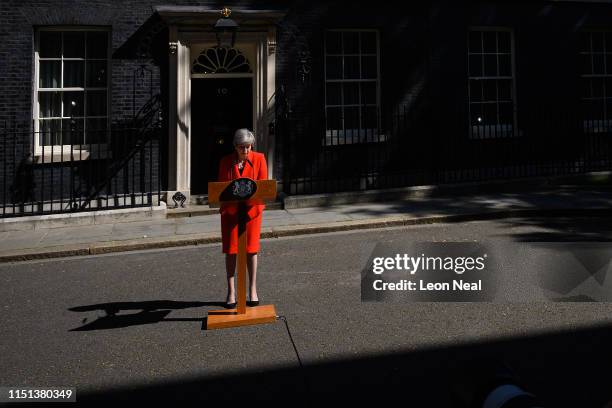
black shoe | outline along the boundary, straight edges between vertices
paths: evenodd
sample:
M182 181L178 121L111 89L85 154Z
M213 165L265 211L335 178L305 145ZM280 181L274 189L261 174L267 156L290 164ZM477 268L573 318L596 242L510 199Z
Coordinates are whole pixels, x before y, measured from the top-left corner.
M232 303L225 303L224 307L227 309L235 309L237 304L236 302Z
M259 300L255 301L249 301L247 302L247 306L252 307L258 306L259 304Z

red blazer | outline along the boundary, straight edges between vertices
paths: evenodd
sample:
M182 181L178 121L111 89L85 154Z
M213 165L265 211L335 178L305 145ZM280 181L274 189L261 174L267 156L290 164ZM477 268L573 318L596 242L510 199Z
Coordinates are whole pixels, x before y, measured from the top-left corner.
M218 181L230 181L242 177L252 178L254 180L260 180L267 179L267 165L264 154L252 150L247 157L244 169L241 176L237 164L237 153L235 152L223 157L220 162L219 168ZM247 206L248 219L252 219L258 216L263 212L265 205L253 205ZM221 204L220 211L221 215L233 215L237 213L237 206L234 204Z

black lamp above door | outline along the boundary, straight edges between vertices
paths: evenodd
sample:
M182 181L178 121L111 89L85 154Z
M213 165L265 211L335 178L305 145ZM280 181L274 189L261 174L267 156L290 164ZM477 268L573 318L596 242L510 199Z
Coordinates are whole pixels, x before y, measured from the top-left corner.
M217 40L217 46L221 48L233 48L235 43L236 33L238 29L238 24L234 20L230 18L231 11L228 7L224 7L221 12L222 17L218 19L214 26L214 28Z

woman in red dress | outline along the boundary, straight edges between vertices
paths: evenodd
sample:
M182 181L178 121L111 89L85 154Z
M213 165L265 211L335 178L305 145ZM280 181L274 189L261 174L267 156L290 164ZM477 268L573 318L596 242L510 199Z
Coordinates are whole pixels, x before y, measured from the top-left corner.
M220 162L218 181L230 181L237 178L246 177L256 180L267 179L267 166L264 154L252 151L255 140L252 132L247 129L239 129L235 132L233 144L235 148L235 152L222 158ZM225 258L228 290L226 301L226 308L234 308L236 304L236 296L234 279L236 264L238 241L238 227L237 206L230 204L222 204L220 209L222 234L222 251L226 254ZM247 205L247 267L249 274L249 289L250 297L249 306L255 306L259 304L256 286L257 256L259 249L259 243L262 215L265 205Z

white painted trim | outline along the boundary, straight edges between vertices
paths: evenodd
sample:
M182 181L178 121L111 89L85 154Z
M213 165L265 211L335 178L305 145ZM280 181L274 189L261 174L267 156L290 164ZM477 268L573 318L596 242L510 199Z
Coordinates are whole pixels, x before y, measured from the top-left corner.
M106 119L107 124L106 139L110 138L112 85L112 27L100 26L51 26L37 28L34 32L33 42L34 58L34 70L32 104L33 134L34 144L33 149L34 157L47 164L47 159L54 160L55 156L62 161L70 161L68 151L79 152L79 157L73 156L75 160L84 160L91 156L88 152L107 148L107 143L93 143L81 145L72 145L68 144L58 145L47 145L43 147L39 142L40 133L39 120L62 119L71 119L63 115L64 109L62 100L60 111L61 117L52 117L40 118L39 97L39 92L60 92L83 91L83 116L78 118L83 119L85 126L85 132L87 131L86 124L86 119ZM63 54L58 58L39 58L40 32L70 32L105 32L107 36L107 58L103 59L97 58L65 58ZM81 61L85 62L84 87L43 88L39 89L40 60L45 61L61 61L60 81L63 82L64 61ZM87 87L87 61L106 61L107 77L106 87ZM106 116L87 116L86 105L86 91L106 91ZM91 157L99 158L95 154Z
M191 77L192 79L196 79L217 78L254 78L254 74L250 73L230 73L224 74L226 73L218 74L193 74L192 72Z
M252 74L191 74L191 62L190 51L192 46L207 44L216 45L216 38L212 32L179 31L177 26L171 26L169 41L178 43L176 56L170 56L170 123L177 123L176 127L170 126L170 137L169 190L182 192L188 197L191 181L190 174L191 168L190 163L191 117L190 113L191 91L191 78L226 78L251 77L253 86L253 121L252 128L256 136L256 150L265 153L268 164L268 177L274 177L274 141L269 135L269 124L275 120L274 91L276 87L274 70L275 54L269 50L270 30L275 35L273 27L262 26L263 31L243 32L239 33L236 48L240 49L240 44L249 45L254 48L254 61L250 61L253 70ZM186 146L180 145L185 140Z

